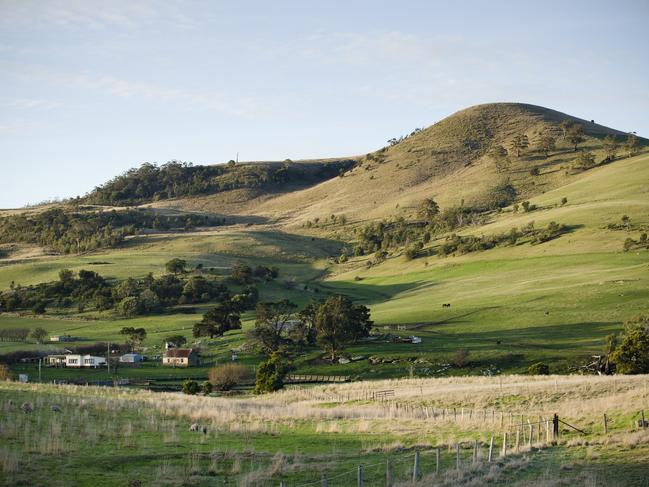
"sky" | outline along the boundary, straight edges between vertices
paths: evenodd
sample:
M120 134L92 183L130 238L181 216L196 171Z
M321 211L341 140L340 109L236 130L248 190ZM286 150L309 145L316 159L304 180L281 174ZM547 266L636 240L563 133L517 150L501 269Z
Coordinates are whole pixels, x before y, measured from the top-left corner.
M431 124L459 110L475 104L508 101L538 104L622 130L649 137L649 0L592 1L393 1L371 0L283 1L23 0L0 0L0 208L20 207L50 199L81 195L128 169L146 162L184 161L209 165L237 158L242 161L332 157L362 154L382 147L388 139Z

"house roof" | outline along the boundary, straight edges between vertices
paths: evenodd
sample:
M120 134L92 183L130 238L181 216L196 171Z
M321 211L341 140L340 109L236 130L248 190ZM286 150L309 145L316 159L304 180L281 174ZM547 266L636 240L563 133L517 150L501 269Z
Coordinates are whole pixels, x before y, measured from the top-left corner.
M170 348L165 353L165 357L172 358L188 358L194 351L190 348Z

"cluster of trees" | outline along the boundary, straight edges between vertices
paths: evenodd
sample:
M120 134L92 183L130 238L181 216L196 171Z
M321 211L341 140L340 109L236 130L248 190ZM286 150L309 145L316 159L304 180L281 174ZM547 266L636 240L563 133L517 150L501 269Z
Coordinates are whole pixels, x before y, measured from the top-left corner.
M237 284L243 285L252 283L257 279L261 281L271 281L275 279L279 276L279 269L274 266L270 267L262 265L259 265L253 268L244 262L238 261L232 267L230 275L230 279Z
M195 166L190 163L171 161L160 166L149 163L143 164L120 175L103 185L96 188L84 198L85 202L105 205L136 204L163 199L205 194L211 194L239 188L260 188L290 183L306 184L319 182L337 176L340 172L351 168L356 162L351 160L344 160L325 163L304 165L294 164L288 160L283 163L269 164L254 164L236 165L233 160L228 165Z
M358 241L353 250L354 255L366 255L374 253L378 263L384 258L388 249L406 247L409 255L415 253L433 238L453 230L469 225L483 222L489 212L509 205L516 198L516 193L512 185L505 181L498 184L492 188L478 201L471 205L461 205L440 210L439 205L431 198L425 199L418 208L419 221L407 221L402 217L390 222L376 222L370 223L357 230Z
M59 272L59 280L25 287L12 284L9 290L0 293L0 309L6 311L30 309L38 313L44 313L48 305L66 309L76 303L80 312L87 309L105 310L114 309L116 314L126 317L161 312L167 307L182 304L202 303L215 300L221 303L228 303L239 311L253 308L258 298L258 289L251 285L244 286L242 290L234 294L222 283L207 279L201 275L181 276L174 274L166 274L156 278L150 273L142 279L129 278L117 283L109 282L97 273L93 271L80 270L78 275L68 269L64 269ZM175 269L179 259L174 259L175 263L169 267Z
M254 328L247 335L249 341L264 354L269 356L273 353L287 349L318 345L333 359L348 344L368 335L372 325L368 308L362 305L354 305L350 299L344 296L336 295L319 302L313 301L297 313L297 319L293 319L297 309L296 305L287 300L258 303L256 311L256 320Z
M54 306L62 308L70 307L75 301L82 307L89 303L93 303L98 309L103 309L107 302L111 304L111 286L104 278L94 271L80 270L77 276L71 271L63 268L59 273L59 280L51 282L27 286L16 285L12 282L10 289L0 293L0 309L4 311L12 311L24 309L31 309L37 313L44 313L46 306Z
M0 243L19 242L36 244L49 247L61 253L77 253L101 248L114 247L123 241L126 236L133 235L146 228L160 229L179 228L190 228L200 226L211 226L223 224L224 220L201 215L166 216L157 214L149 209L118 211L89 211L79 212L55 208L41 212L17 214L0 218Z
M29 336L30 332L30 328L7 328L3 329L0 329L0 341L5 342L25 342Z
M390 147L394 146L415 135L419 133L424 129L420 128L416 128L409 134L389 139L387 142Z
M475 236L471 235L467 236L462 236L454 234L447 237L444 243L439 247L438 252L441 255L448 255L456 253L462 254L490 249L500 245L516 245L522 238L529 238L531 244L542 243L554 239L567 231L567 226L552 221L547 227L536 229L532 221L527 225L519 229L515 227L511 228L509 232L485 236Z

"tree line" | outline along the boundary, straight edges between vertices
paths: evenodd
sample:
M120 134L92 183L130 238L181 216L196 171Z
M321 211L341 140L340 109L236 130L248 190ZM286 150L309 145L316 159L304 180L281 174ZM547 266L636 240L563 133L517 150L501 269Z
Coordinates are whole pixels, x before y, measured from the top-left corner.
M194 214L169 216L159 214L149 209L134 209L122 211L73 211L69 209L53 208L41 212L12 215L0 218L0 243L20 242L49 247L61 253L78 253L97 249L114 247L121 243L126 236L133 235L144 229L161 229L182 228L186 229L203 226L213 226L225 224L225 219Z
M353 160L334 161L325 163L295 164L287 160L282 163L266 164L236 164L233 160L226 164L205 166L176 161L171 161L159 166L151 163L144 163L138 168L131 169L96 188L81 200L87 203L106 205L131 205L164 199L217 193L229 190L245 188L258 189L292 183L311 184L335 177L355 164Z

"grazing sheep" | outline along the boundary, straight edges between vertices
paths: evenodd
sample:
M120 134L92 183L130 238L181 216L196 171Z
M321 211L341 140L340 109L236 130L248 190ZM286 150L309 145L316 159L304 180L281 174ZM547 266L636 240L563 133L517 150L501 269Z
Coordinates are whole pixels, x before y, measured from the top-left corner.
M34 409L32 404L28 402L21 404L21 410L25 413L29 413L33 412Z
M54 412L61 413L62 411L61 407L58 405L53 405L52 404L51 409Z
M189 431L193 432L197 432L200 430L200 426L198 423L194 423L190 425L189 430Z

